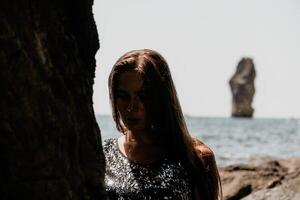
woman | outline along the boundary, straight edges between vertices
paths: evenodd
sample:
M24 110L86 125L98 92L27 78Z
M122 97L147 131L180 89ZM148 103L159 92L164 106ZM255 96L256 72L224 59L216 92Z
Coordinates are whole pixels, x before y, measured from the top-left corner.
M114 199L190 199L213 200L221 198L221 192L220 181L214 157L213 152L200 141L192 138L187 129L168 66L164 58L157 52L147 49L130 51L122 56L113 67L109 79L109 90L113 116L117 129L124 135L118 139L109 139L104 142L104 151L106 159L106 174L105 181L109 198Z

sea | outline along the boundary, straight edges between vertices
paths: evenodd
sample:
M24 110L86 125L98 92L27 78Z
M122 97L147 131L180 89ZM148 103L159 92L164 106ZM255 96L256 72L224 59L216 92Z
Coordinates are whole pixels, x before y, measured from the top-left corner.
M201 140L211 148L214 152L216 157L217 166L225 166L233 164L241 164L246 163L253 159L268 157L268 158L283 159L293 157L300 157L300 119L290 118L282 119L254 118L250 119L238 118L225 118L203 117L195 117L186 115L185 120L189 131L192 136ZM102 141L108 138L118 138L121 134L116 129L114 121L110 115L97 115L96 118L100 128L101 129Z

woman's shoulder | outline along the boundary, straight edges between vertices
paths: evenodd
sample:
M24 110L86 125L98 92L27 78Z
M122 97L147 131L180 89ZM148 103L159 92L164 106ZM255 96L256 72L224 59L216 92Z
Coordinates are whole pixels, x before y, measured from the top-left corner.
M116 139L117 141L117 138L116 138L107 138L106 140L105 138L103 142L105 146L106 145L113 143Z
M200 140L195 138L194 139L194 148L197 154L203 156L201 157L205 157L209 158L210 157L214 157L214 154L212 150L205 144Z
M117 138L107 138L109 139L105 139L103 142L103 151L106 152L107 152L112 149L115 145L116 144Z
M194 149L198 157L200 158L207 169L214 168L216 164L214 153L208 146L198 139L194 138L193 145L194 145Z

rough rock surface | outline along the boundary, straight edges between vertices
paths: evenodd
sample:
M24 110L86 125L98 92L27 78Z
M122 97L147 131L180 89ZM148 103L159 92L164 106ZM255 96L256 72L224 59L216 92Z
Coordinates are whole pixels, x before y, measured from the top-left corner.
M252 117L253 115L254 109L253 109L251 104L252 104L253 97L255 92L254 81L256 74L254 64L251 58L243 58L238 64L237 69L235 73L232 77L229 82L231 88L232 96L232 116L235 117Z
M236 200L240 199L251 200L298 200L300 196L300 158L294 158L283 160L276 160L268 158L263 159L258 159L253 161L248 164L240 165L232 165L220 169L220 173L223 187L223 192L224 200Z
M0 199L6 200L15 199L58 199L62 200L71 199L103 199L103 192L104 162L101 142L100 131L96 122L92 105L93 83L95 67L95 54L99 47L98 36L92 13L93 0L66 0L62 1L54 0L2 0L0 8L0 136Z

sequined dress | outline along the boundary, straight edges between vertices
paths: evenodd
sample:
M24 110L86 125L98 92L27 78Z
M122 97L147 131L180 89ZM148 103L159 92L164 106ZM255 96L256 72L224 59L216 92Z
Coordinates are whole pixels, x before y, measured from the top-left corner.
M118 147L117 139L106 139L103 146L106 162L106 173L105 178L106 190L111 200L117 199L120 200L135 200L139 199L156 200L164 199L181 200L191 200L192 198L190 179L182 164L179 162L172 161L166 158L158 163L152 164L139 164L129 160L121 153Z

